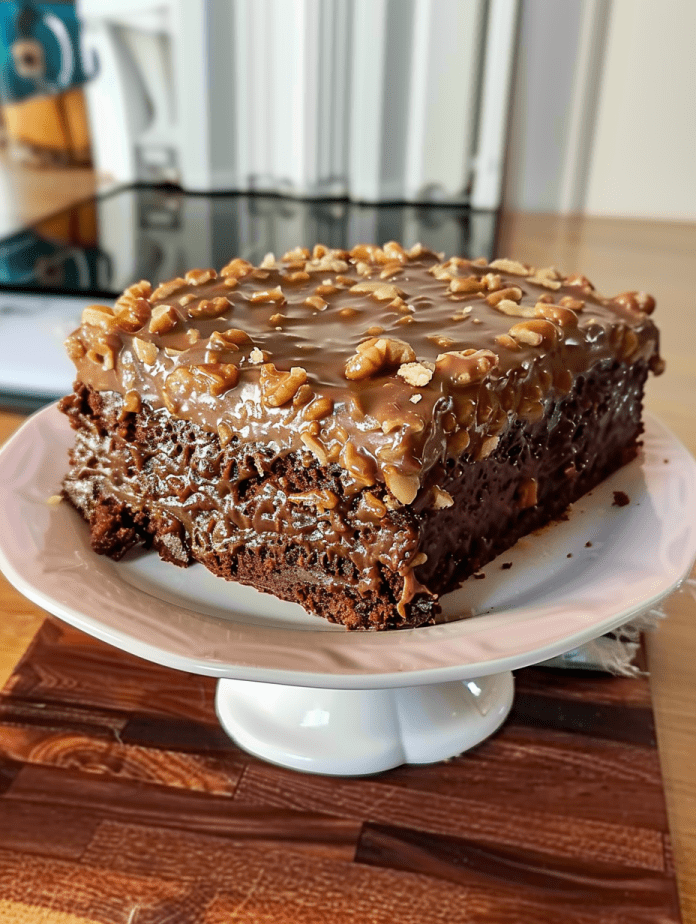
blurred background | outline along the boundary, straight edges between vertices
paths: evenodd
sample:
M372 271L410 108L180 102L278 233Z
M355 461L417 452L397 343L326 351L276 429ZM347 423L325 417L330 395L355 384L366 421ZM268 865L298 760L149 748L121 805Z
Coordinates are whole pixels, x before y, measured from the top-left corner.
M236 253L251 259L320 240L338 247L362 240L420 242L439 250L492 257L499 246L499 211L696 221L696 69L693 65L696 13L694 0L148 0L83 0L60 2L13 0L0 4L0 337L19 348L31 329L38 357L31 368L18 359L0 366L0 391L48 396L63 392L71 372L58 346L85 303L116 294L135 279L162 280L194 266L219 265Z

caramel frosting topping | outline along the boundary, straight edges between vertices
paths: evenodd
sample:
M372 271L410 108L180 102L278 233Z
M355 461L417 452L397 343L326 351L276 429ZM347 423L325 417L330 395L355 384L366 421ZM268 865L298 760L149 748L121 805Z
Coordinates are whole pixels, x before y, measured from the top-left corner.
M258 268L238 257L219 270L195 269L154 289L145 281L130 286L113 306L97 305L84 309L81 326L65 343L81 381L97 390L122 393L127 411L146 403L218 434L223 443L232 439L263 444L278 454L302 451L342 468L346 490L357 492L377 482L385 483L396 505L413 503L429 468L465 452L477 460L493 452L500 435L514 419L539 420L547 402L570 391L575 378L603 363L644 361L660 373L657 330L650 317L655 300L638 291L604 299L584 276L564 276L553 268L537 269L514 260L446 259L418 245L408 250L391 241L383 246L359 245L350 250L296 248L278 260L269 253Z

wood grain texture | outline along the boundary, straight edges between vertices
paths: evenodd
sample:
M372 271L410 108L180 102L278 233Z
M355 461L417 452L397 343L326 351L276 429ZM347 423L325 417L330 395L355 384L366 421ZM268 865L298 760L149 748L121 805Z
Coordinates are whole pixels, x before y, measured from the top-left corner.
M453 922L497 924L677 922L680 916L651 712L647 705L647 681L532 669L519 673L517 708L498 735L459 758L432 766L399 768L373 777L348 780L301 774L264 763L239 750L218 728L213 710L214 680L165 670L122 653L48 619L0 694L0 908L30 922L30 911L51 921L130 922L219 922L335 924Z

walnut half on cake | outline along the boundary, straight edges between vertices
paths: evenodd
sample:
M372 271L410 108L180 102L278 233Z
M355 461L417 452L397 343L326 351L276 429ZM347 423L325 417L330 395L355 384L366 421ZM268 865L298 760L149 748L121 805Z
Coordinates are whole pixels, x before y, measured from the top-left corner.
M637 453L644 383L649 371L661 372L653 299L639 292L603 299L586 279L507 260L444 259L419 245L406 250L392 241L383 246L359 245L350 250L296 248L277 261L270 253L258 267L236 258L221 270L197 269L153 288L147 281L134 284L111 306L90 306L66 346L78 370L74 392L60 403L77 434L63 491L90 525L93 549L117 559L136 542L153 546L165 560L184 566L197 559L217 575L255 586L350 628L412 628L435 620L439 598L524 535L563 513L566 507Z

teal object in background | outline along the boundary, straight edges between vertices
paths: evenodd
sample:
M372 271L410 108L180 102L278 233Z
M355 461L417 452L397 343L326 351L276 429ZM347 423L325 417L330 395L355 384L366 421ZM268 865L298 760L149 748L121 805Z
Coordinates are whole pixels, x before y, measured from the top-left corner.
M58 94L87 80L80 52L80 29L73 2L34 3L30 2L2 2L0 8L0 101L7 103L17 102L38 95Z

